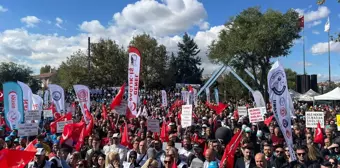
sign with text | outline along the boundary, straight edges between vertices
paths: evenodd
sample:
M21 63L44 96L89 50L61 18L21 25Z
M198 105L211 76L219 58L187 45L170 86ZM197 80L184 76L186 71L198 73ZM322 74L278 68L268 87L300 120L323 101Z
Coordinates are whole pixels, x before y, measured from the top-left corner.
M182 105L181 123L182 128L184 128L188 127L192 125L192 105Z
M40 121L41 119L41 112L39 110L35 110L33 111L28 111L26 112L25 110L25 121L27 122L31 122L32 120L36 120Z
M158 133L160 132L160 128L159 121L158 119L148 119L147 122L147 130L152 132L155 133L155 132Z
M48 109L50 110L43 110L43 114L44 118L53 117L54 117L52 111L53 110Z
M255 123L259 122L264 121L264 116L263 114L265 113L266 109L265 107L258 107L256 108L252 108L248 109L248 111L249 119L250 123Z
M238 106L238 112L239 116L247 116L248 115L247 108L246 106Z
M69 121L61 121L57 122L57 133L62 133L64 128L66 124L70 124L74 122L71 120L67 120Z
M38 135L38 123L25 123L23 124L19 124L18 127L18 136L34 136Z
M306 120L306 127L309 128L317 128L317 123L320 122L321 128L324 128L324 112L316 112L312 111L314 112L307 111L305 114Z

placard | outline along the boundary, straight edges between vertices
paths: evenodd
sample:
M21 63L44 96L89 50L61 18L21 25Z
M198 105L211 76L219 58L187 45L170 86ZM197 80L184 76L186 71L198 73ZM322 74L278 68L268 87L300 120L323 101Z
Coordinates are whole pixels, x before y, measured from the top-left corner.
M264 113L266 112L266 108L264 107L258 107L256 108L252 108L248 109L248 111L249 119L250 123L255 123L259 122L264 121Z
M69 121L61 121L57 122L57 133L62 133L66 124L70 124L74 122L71 120L67 120Z
M53 114L52 110L50 109L46 110L43 110L43 114L44 118L53 117L54 117Z
M238 106L238 112L239 116L247 116L248 115L247 108L246 106Z
M32 122L30 121L35 120L40 121L41 119L41 112L38 110L34 110L30 111L25 111L25 122Z
M181 123L182 128L184 128L188 127L192 125L192 105L182 105Z
M18 136L34 136L38 135L38 123L25 123L23 124L19 124L18 127Z
M307 111L305 114L306 120L306 127L309 128L317 128L317 123L320 122L321 128L324 128L324 112L316 112L312 111L314 112Z
M340 114L336 115L336 118L337 130L340 131Z
M152 132L155 133L155 132L158 133L160 132L160 123L158 119L147 119L147 130Z

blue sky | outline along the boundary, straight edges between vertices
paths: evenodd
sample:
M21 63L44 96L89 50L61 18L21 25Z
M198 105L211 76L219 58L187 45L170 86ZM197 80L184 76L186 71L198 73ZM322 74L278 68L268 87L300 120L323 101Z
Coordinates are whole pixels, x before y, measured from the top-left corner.
M70 1L62 0L55 1L33 0L1 0L0 5L0 57L2 61L12 61L30 66L37 72L40 67L46 64L57 66L71 54L79 49L86 50L87 35L95 41L101 38L111 38L125 47L133 36L144 32L151 34L162 44L166 45L169 51L176 51L176 44L184 32L189 32L195 39L202 50L201 56L208 74L217 67L210 63L204 54L207 49L207 45L216 37L223 24L232 16L236 15L248 7L259 6L264 10L270 8L283 11L293 8L305 15L305 36L307 72L319 75L319 80L324 80L328 78L327 33L324 32L324 26L328 16L330 17L331 27L331 33L340 32L340 4L335 0L328 0L324 6L319 7L314 0L274 0L240 0L236 1L208 0L145 0L139 1L123 0L74 0ZM302 41L297 39L290 55L286 58L280 58L286 68L291 68L299 73L303 72L302 61ZM332 43L331 62L333 79L340 80L340 44Z

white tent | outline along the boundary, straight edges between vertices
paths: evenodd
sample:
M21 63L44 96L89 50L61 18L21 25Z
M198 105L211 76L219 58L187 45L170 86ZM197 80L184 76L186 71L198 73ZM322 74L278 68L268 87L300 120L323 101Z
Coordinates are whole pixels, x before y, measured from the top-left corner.
M290 94L292 99L294 100L297 99L297 101L302 94L299 93L291 89L289 89L289 94Z
M322 95L316 96L313 98L316 100L340 100L340 88L338 87L329 92Z
M313 97L316 96L320 95L321 94L317 93L311 89L309 90L304 94L299 97L299 101L308 101L306 102L310 101L313 101Z

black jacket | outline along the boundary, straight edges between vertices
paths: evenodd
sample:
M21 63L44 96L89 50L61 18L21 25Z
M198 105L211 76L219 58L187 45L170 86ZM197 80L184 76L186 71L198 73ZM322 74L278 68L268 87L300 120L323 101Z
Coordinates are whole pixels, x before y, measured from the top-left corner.
M238 158L235 163L234 168L245 168L245 166L244 157L240 157L242 158ZM252 168L256 166L254 158L251 158L249 168Z

